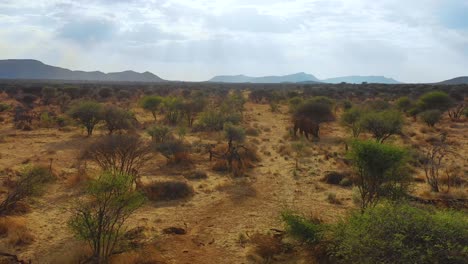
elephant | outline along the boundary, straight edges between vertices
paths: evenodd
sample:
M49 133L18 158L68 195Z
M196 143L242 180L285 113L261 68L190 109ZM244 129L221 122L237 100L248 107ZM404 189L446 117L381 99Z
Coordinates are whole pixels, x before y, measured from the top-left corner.
M309 118L305 117L299 117L294 119L294 136L297 136L297 132L299 129L300 134L304 134L306 138L309 139L309 133L315 138L319 139L319 125L318 123L313 121Z

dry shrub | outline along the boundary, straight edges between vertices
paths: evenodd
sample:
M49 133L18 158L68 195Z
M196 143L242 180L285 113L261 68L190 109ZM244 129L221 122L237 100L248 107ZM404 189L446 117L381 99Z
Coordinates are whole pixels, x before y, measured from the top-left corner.
M255 128L250 127L245 130L246 135L251 136L258 136L260 133L260 131Z
M180 165L183 164L188 165L193 163L192 159L191 158L189 153L187 152L178 152L180 153L175 153L174 156L173 162L176 164Z
M212 169L213 170L219 172L225 172L229 170L228 165L226 160L218 160L213 164Z
M269 262L274 256L283 253L283 245L280 237L275 237L267 234L255 233L250 237L250 241L254 247L254 252L265 260L265 262Z
M193 188L185 182L175 181L168 181L166 182L154 182L147 186L143 187L144 191L149 199L155 201L168 201L172 200L185 199L193 196L194 192Z
M208 177L206 172L204 171L198 170L194 170L196 171L190 171L184 174L184 176L186 179L195 180L202 179L206 179Z
M321 180L322 181L328 184L330 184L339 185L342 180L347 176L347 174L342 172L330 171L332 172L327 172Z
M110 261L111 264L163 264L167 263L163 258L158 250L153 246L148 246L140 250L127 252L113 256Z
M0 236L6 237L9 244L13 246L23 246L31 244L34 240L34 237L26 226L26 220L21 217L13 217L4 217L0 218Z

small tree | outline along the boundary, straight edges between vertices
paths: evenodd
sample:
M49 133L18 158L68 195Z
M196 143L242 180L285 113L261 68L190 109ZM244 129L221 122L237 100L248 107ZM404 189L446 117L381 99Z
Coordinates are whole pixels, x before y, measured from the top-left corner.
M107 263L108 259L115 251L124 233L125 229L124 225L127 220L144 202L144 196L133 189L132 184L133 179L130 175L124 174L103 173L95 180L91 181L86 191L90 201L83 204L76 208L69 222L69 226L77 237L86 241L94 252L90 259L91 262L102 263Z
M443 162L449 154L455 154L455 153L446 142L446 135L441 133L440 139L432 143L428 147L427 145L422 162L425 173L426 180L430 187L433 192L439 192L439 181L440 177L439 174L440 170L443 166Z
M304 151L306 146L304 142L302 140L300 141L294 142L291 144L292 148L295 153L295 168L296 170L299 169L299 159L304 155Z
M153 116L155 121L157 120L157 116L156 114L159 109L161 103L162 103L163 100L164 99L159 96L146 96L141 99L140 104L143 109L149 111Z
M225 138L227 139L228 143L228 148L231 149L234 141L237 142L241 143L242 142L245 140L245 132L243 128L236 126L230 123L228 123L224 125Z
M353 137L357 138L360 134L362 129L361 120L362 114L363 116L363 111L360 109L355 107L349 109L342 114L341 119L341 124L351 129L352 133L353 133Z
M378 142L382 143L392 135L401 133L401 131L403 124L403 118L400 112L396 111L388 110L387 111L367 113L362 117L362 128L369 132L373 134L373 136Z
M69 110L68 115L79 122L86 127L88 136L91 136L94 128L96 124L102 120L101 111L102 107L99 103L91 101L86 101L78 104L74 106Z
M111 105L106 105L102 110L101 116L105 124L105 125L109 132L109 135L113 134L114 131L124 130L128 130L133 128L133 122L135 119L133 115L129 112L121 108Z
M181 105L181 110L183 114L187 120L187 125L191 128L197 115L201 112L202 112L206 104L206 101L201 97L197 97L197 98L183 102Z
M171 125L176 125L180 119L181 115L182 107L182 101L180 98L176 97L168 97L164 98L162 103L164 112L165 114L165 122Z
M351 150L349 156L353 163L357 174L357 184L360 196L361 208L363 210L370 206L375 206L381 197L387 197L391 199L396 199L406 192L411 180L406 170L407 155L406 151L398 147L385 144L381 144L371 141L353 141Z
M55 99L57 95L57 91L55 88L51 87L44 87L42 90L42 98L43 102L45 105L49 105L52 101L53 100Z
M421 120L429 126L433 128L435 124L440 121L442 113L440 110L434 109L432 110L427 110L419 114Z

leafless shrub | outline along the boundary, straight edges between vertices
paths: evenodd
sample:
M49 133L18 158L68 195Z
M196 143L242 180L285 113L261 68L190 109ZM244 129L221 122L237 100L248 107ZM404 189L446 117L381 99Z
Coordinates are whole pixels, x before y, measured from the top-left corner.
M123 134L121 135L110 135L99 138L85 148L81 155L81 159L93 161L101 167L103 171L107 171L115 174L120 173L132 175L134 177L138 177L139 169L149 160L151 151L150 147L137 136L135 135L127 135Z
M144 192L149 199L155 201L165 201L183 199L188 198L194 194L194 190L191 186L184 182L174 181L168 181L166 182L155 182L147 186L143 186Z

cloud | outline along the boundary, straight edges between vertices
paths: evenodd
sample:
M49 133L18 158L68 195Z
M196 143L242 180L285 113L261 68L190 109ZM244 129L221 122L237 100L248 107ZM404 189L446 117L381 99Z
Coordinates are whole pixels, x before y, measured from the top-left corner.
M0 58L35 58L50 64L77 69L110 71L131 69L143 71L148 70L168 78L186 80L205 80L216 74L284 74L300 71L306 71L323 78L341 75L386 75L402 81L436 81L468 73L468 3L464 0L416 0L410 1L380 0L297 0L293 1L275 0L111 0L86 0L80 1L58 0L2 0L0 4Z
M85 19L74 20L66 22L63 26L58 29L57 36L74 41L78 43L87 44L99 42L103 41L112 37L117 30L116 25L111 21L103 19L95 18L83 18Z

